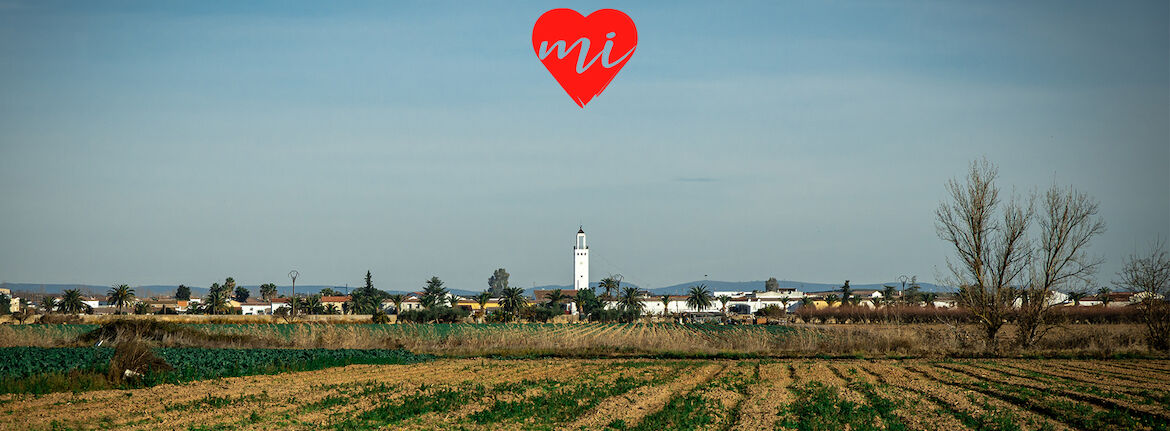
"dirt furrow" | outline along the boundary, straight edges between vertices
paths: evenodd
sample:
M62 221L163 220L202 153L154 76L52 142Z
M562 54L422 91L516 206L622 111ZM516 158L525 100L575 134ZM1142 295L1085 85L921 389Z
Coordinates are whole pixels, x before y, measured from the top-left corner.
M978 367L968 364L940 364L940 367L959 372L981 380L1003 384L1018 388L1027 388L1058 396L1092 406L1096 410L1106 410L1117 409L1154 418L1170 419L1170 413L1158 407L1142 403L1136 403L1131 400L1125 400L1105 397L1097 394L1074 391L1061 386L1038 381L1034 379L1011 376L1000 371Z
M642 418L663 408L677 394L690 392L696 387L709 381L726 368L726 364L710 363L690 371L678 378L670 380L662 384L642 387L632 392L603 400L599 405L567 426L568 429L599 429L616 420L620 420L631 426L636 425Z
M1014 396L980 385L980 380L948 370L937 368L928 364L920 364L906 367L906 370L914 373L924 378L935 381L941 384L977 393L991 400L995 400L995 404L1010 406L1006 411L1011 411L1015 409L1022 409L1033 415L1042 415L1045 421L1057 423L1061 428L1072 429L1079 428L1067 422L1061 413L1037 403L1040 401Z
M912 429L919 430L951 430L964 428L963 424L952 415L940 413L943 407L918 393L890 384L883 375L876 372L874 363L851 365L858 371L855 378L863 382L873 385L875 392L882 397L892 401L899 406L893 413Z
M1076 361L1053 364L1067 370L1089 373L1142 385L1158 385L1170 381L1170 373L1166 373L1136 364L1129 365L1115 364L1104 361L1090 362Z
M1005 420L1021 429L1032 429L1049 428L1059 431L1070 429L1062 423L1052 421L1026 409L1019 409L1012 404L959 386L954 386L907 369L908 363L892 363L876 362L869 369L873 374L891 385L927 399L961 421L972 427L999 420ZM1009 413L1010 417L1003 414Z
M576 362L546 363L536 366L532 364L518 364L514 367L504 368L475 375L467 379L437 379L426 382L428 386L445 387L459 387L480 384L488 386L503 383L513 383L525 380L534 381L564 381L576 378L584 373L599 369L600 364ZM286 411L293 412L292 419L310 429L316 429L333 424L339 420L361 413L387 401L397 399L414 392L419 386L413 385L405 388L392 396L372 396L351 398L349 402L336 407L304 412L299 408L271 412L273 416L279 416ZM473 405L469 404L462 407L457 411L429 415L430 417L419 418L416 422L425 423L439 422L458 419L482 409L482 405ZM262 425L254 429L263 429Z
M1076 385L1088 385L1094 388L1129 394L1139 392L1143 389L1164 390L1170 389L1167 384L1137 382L1117 379L1089 371L1079 371L1056 367L1051 364L1026 362L1022 361L997 361L992 363L998 371L1022 378L1035 378L1030 373L1042 375L1044 379L1052 380L1054 384L1066 383Z
M778 414L783 406L791 402L793 397L789 389L793 382L789 375L788 363L764 363L759 365L759 381L748 388L748 396L741 405L739 421L731 428L739 430L760 429L772 429L779 418Z
M205 425L234 423L256 410L261 419L253 427L260 428L271 425L270 420L277 417L295 424L302 421L301 416L311 419L321 419L334 409L323 408L318 411L305 411L304 408L332 396L352 399L336 390L324 390L295 382L290 385L291 392L270 396L271 403L237 403L210 411L183 411L167 412L158 418L162 424L178 424L189 423L194 418L198 418L198 423ZM519 381L533 369L539 371L555 371L575 364L560 365L546 362L541 364L527 363L516 363L509 367L469 368L447 373L439 373L424 368L412 370L406 377L397 373L376 375L361 381L367 387L378 385L394 385L389 392L377 391L363 397L358 397L350 402L342 404L339 409L351 414L370 408L375 398L379 401L398 398L417 391L421 385L452 384L474 380L478 382L493 381ZM156 423L141 429L157 428Z

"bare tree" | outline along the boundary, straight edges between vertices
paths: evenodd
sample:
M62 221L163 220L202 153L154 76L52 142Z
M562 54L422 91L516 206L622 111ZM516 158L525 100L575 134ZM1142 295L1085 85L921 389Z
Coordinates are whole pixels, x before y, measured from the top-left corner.
M945 185L951 199L942 203L936 211L936 229L939 237L953 246L958 256L958 262L947 259L951 279L947 282L959 287L958 301L975 316L984 333L988 350L996 350L997 336L1011 310L1012 303L1017 296L1015 284L1027 270L1030 259L1030 248L1026 236L1032 213L1032 206L1012 200L1001 206L999 190L995 184L998 173L997 168L987 160L972 162L964 184L952 179Z
M1139 301L1138 306L1147 329L1148 342L1151 349L1170 351L1170 304L1167 300L1170 296L1170 256L1167 252L1165 242L1157 239L1152 245L1148 254L1140 255L1136 253L1129 256L1124 263L1122 270L1117 274L1120 278L1116 285L1132 292Z
M1050 316L1053 292L1060 290L1073 291L1091 286L1093 276L1103 259L1090 257L1086 251L1092 239L1105 231L1105 223L1098 215L1099 204L1086 194L1071 188L1063 188L1053 185L1045 194L1038 223L1040 231L1035 263L1029 281L1022 289L1017 319L1018 326L1017 341L1021 347L1029 347L1040 340L1052 326Z

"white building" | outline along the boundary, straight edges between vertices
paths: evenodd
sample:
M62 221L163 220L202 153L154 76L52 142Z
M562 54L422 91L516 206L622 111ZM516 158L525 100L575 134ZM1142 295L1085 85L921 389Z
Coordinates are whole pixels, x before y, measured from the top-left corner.
M731 298L727 305L728 312L753 313L770 305L793 310L798 306L804 294L794 289L783 289L775 292L715 292L712 297L711 306L701 310L692 307L687 304L688 295L669 295L669 300L664 309L670 313L717 312L722 311L722 303L716 298L725 295ZM652 315L662 314L664 306L660 296L649 295L642 298L644 313ZM617 301L610 301L606 304L608 308L618 308Z
M240 303L241 310L241 314L246 315L268 315L272 314L272 303L252 300Z
M573 288L577 290L589 289L589 262L588 247L586 241L586 237L582 226L576 236L576 241L573 247L574 257L574 269Z

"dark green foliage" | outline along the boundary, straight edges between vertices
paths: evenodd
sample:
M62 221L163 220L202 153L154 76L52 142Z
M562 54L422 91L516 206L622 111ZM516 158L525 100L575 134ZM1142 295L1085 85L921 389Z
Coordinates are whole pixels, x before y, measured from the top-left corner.
M272 283L265 283L260 286L259 289L261 297L264 301L270 301L276 297L277 293L277 286Z
M238 302L246 302L249 298L251 294L250 290L242 286L236 286L234 293L234 300Z
M389 323L389 318L385 311L380 308L374 310L374 312L371 318L372 323L379 324L384 324Z
M499 302L501 308L503 312L511 316L518 316L520 310L524 308L527 304L527 302L523 295L523 289L517 288L505 288L502 293Z
M782 419L779 425L788 428L804 431L828 431L845 429L858 430L880 430L876 420L878 416L872 407L854 403L843 398L839 395L836 387L826 385L820 382L815 381L792 388L798 399L785 407L781 412Z
M312 349L219 349L197 348L158 348L153 351L176 370L170 372L150 374L135 384L148 386L160 383L173 383L213 378L312 370L354 364L407 364L430 360L432 356L415 354L402 350ZM99 376L107 372L115 350L107 347L89 348L56 348L10 347L0 349L0 388L5 392L28 392L29 382L55 375L61 376L73 372ZM75 389L65 386L45 388L41 392Z
M420 300L421 305L425 308L431 308L443 304L446 300L448 293L447 289L443 287L444 283L438 277L434 276L427 281Z
M177 300L189 300L191 296L191 291L189 287L184 285L180 284L177 289L174 295Z
M77 314L85 312L87 307L82 300L81 292L77 289L70 289L65 290L61 300L57 302L56 307L57 311L68 314Z
M600 300L592 289L585 289L577 292L576 299L576 303L579 311L583 319L588 319L598 311L602 309L603 305Z
M636 309L619 309L609 308L596 311L590 315L589 320L597 322L608 322L631 323L637 320L641 316L641 311Z
M504 268L499 268L493 272L492 276L488 280L489 290L491 297L500 297L503 293L504 289L508 289L508 283L509 275Z
M564 382L543 382L534 386L547 388L540 395L521 400L509 401L497 401L486 409L471 415L469 419L478 424L489 424L515 418L523 418L549 425L566 422L583 413L607 398L624 393L641 386L646 385L649 381L625 377L621 377L610 383L584 381L574 385ZM523 386L517 393L523 393Z
M705 284L699 284L701 285L691 287L688 293L688 297L686 301L687 306L695 310L703 311L711 307L713 298L711 291Z
M210 287L207 295L200 306L200 311L207 314L227 314L229 306L228 302L234 290L234 282L229 276L228 283L222 286L216 282Z
M389 294L381 290L374 288L372 281L372 275L368 270L365 279L365 286L355 289L351 295L350 304L348 308L349 312L355 314L374 314L375 310L382 308L382 302L389 297Z
M104 372L115 351L111 348L52 348L30 347L7 347L0 349L0 379L15 379L53 372L67 373L74 370Z
M431 323L435 322L442 323L453 323L460 322L469 315L469 312L460 308L453 308L445 306L434 306L428 308L404 311L398 314L398 318L400 322L424 323Z
M175 372L158 376L158 381L186 381L222 377L309 370L356 364L404 364L420 362L431 358L426 355L418 355L402 350L314 349L215 349L193 348L162 348L157 350L160 356L175 368Z
M546 322L556 316L563 314L562 309L543 306L536 306L532 307L527 307L521 310L520 317L531 322Z

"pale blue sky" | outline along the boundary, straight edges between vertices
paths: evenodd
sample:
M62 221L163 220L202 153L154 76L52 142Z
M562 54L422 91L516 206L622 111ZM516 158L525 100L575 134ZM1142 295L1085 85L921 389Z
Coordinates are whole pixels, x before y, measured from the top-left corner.
M8 2L0 4L0 279L11 282L208 285L229 275L246 284L288 281L284 273L295 266L306 284L358 284L370 268L379 287L396 290L416 287L433 274L459 289L481 289L494 268L507 267L515 285L570 283L572 239L580 222L591 236L593 280L615 272L642 286L658 287L695 279L748 280L774 277L815 282L880 282L910 273L931 281L950 252L934 233L933 216L947 179L961 174L971 160L984 155L1000 165L1004 188L1026 192L1059 181L1098 197L1109 229L1092 249L1107 260L1100 279L1111 281L1123 255L1170 231L1170 16L1167 2L666 2L660 3L524 2L312 3L158 2ZM639 26L639 49L609 87L584 110L577 108L537 60L529 42L533 22L554 7L623 9Z

